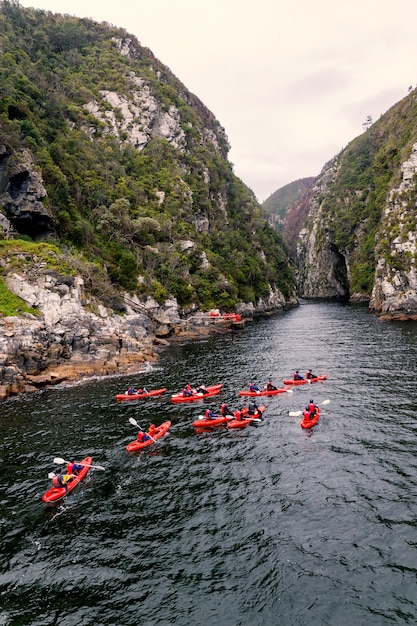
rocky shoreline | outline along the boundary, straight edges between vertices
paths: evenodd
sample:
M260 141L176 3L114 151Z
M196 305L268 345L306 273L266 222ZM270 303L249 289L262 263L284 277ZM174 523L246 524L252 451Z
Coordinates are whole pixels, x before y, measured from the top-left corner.
M176 300L167 300L162 306L150 298L144 301L131 296L125 295L123 314L117 314L86 295L81 277L61 277L55 273L45 273L35 279L22 274L13 273L6 276L6 284L11 291L21 297L27 305L39 311L38 315L24 313L20 316L0 318L0 400L24 393L29 393L60 383L74 383L89 377L119 375L137 373L148 363L156 362L162 349L172 343L189 341L228 332L259 314L267 314L280 311L298 304L296 300L287 303L280 293L273 293L268 301L259 303L256 311L252 304L246 305L242 303L240 310L242 321L238 323L197 311L191 311L181 316Z

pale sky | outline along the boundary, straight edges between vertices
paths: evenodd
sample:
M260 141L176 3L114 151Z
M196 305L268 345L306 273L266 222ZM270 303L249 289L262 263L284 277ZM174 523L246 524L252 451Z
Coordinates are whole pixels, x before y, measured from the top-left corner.
M234 165L234 171L262 202L277 189L297 179L318 175L325 164L353 139L363 132L363 124L369 115L375 121L392 106L408 94L408 88L417 86L417 7L416 0L351 0L343 2L330 0L138 0L20 0L20 5L107 22L125 29L132 34L172 71L177 78L208 107L225 129L231 145L229 159Z

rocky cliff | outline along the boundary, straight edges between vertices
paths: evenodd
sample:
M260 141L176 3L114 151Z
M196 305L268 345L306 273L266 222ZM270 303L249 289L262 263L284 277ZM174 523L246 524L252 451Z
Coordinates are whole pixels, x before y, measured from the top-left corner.
M387 319L417 319L416 247L417 229L417 94L413 91L352 142L324 167L308 197L306 217L299 227L295 259L297 266L298 293L300 297L368 301L372 311Z
M83 375L123 372L155 357L163 337L185 332L207 332L207 314L210 309L253 316L277 311L297 304L293 271L283 239L268 225L253 194L235 174L228 159L229 143L225 130L211 112L152 53L124 30L110 25L20 7L18 3L5 0L0 3L1 56L0 147L0 284L5 300L0 303L0 384L2 397L63 379L70 380ZM23 304L8 312L7 301L11 295L20 297Z

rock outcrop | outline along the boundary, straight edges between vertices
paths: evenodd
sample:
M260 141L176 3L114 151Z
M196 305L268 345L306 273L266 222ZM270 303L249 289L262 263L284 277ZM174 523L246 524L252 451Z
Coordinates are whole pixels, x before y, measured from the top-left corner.
M42 202L47 195L40 176L36 169L33 157L29 151L25 150L15 151L9 150L4 146L0 145L0 205L3 209L1 225L5 237L7 238L12 228L23 234L30 234L35 239L47 236L54 232L51 215Z
M413 145L410 158L402 164L402 181L396 189L391 190L384 213L382 225L377 246L377 263L375 281L370 302L370 307L379 317L387 319L417 319L417 273L416 269L417 249L416 215L417 209L417 143Z
M144 363L156 361L155 339L151 326L151 320L145 314L136 312L127 305L125 315L117 315L96 303L86 301L82 280L76 277L71 285L50 274L43 275L36 283L28 282L24 276L13 274L6 279L8 288L41 312L38 318L27 313L19 317L7 317L0 319L0 398L60 382L77 380L86 376L115 374L139 370Z
M330 183L337 173L338 163L336 159L325 167L313 188L309 202L309 210L306 222L306 227L301 230L298 240L296 258L298 270L298 295L302 298L326 298L344 300L349 299L349 289L348 270L345 256L339 249L331 237L322 211L321 198L326 195Z

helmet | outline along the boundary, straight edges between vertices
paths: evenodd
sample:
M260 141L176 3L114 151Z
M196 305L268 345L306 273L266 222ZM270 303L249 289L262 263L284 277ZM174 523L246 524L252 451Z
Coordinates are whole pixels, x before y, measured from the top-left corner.
M70 458L70 462L73 463L75 462L75 457L71 456Z
M313 400L311 398L310 403L313 403Z

